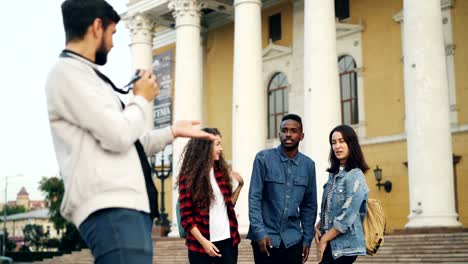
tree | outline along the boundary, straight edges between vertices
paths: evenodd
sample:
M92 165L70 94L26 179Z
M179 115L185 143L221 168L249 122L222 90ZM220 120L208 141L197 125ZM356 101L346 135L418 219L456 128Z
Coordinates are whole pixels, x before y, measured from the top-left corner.
M56 177L52 177L48 178L47 177L43 177L40 182L39 190L42 191L49 205L49 211L50 221L53 223L56 230L60 230L66 227L67 222L60 213L60 206L63 198L64 192L64 187L63 180Z
M16 248L16 243L9 239L9 234L7 230L6 235L6 240L5 238L6 242L6 251L14 251L12 250ZM1 234L0 237L1 239Z
M26 208L25 207L21 205L22 206L7 206L6 209L6 215L11 215L15 214L22 213L26 212ZM3 211L4 210L0 211L0 216L3 216ZM4 220L2 219L1 219L2 221Z
M56 230L61 230L65 229L65 233L64 231L59 248L61 250L74 250L86 247L76 227L71 223L64 219L60 212L60 206L63 198L64 192L64 185L63 180L56 177L43 177L40 182L39 189L45 194L47 202L49 203L49 211L50 221L53 223Z
M45 238L43 227L41 225L29 224L24 227L23 232L24 236L24 240L30 244L31 246L35 246L37 252L39 249L42 245L43 241Z

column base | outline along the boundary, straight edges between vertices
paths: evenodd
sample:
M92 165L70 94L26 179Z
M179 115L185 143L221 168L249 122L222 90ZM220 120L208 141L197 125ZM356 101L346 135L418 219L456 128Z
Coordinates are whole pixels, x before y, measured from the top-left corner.
M446 233L455 233L468 232L468 228L458 227L427 227L425 228L415 228L397 229L393 230L392 234L394 235L411 234L425 234Z
M249 225L247 225L239 224L238 230L241 235L247 235L249 227Z
M180 237L178 229L178 227L173 224L175 223L171 223L170 230L168 234L166 235L169 237L175 238L179 238Z
M426 215L409 215L409 222L405 226L406 229L417 228L462 228L462 224L457 220L458 214L451 215L430 216Z
M169 230L170 232L170 227L166 226L157 225L153 225L152 234L153 237L164 237L168 236Z

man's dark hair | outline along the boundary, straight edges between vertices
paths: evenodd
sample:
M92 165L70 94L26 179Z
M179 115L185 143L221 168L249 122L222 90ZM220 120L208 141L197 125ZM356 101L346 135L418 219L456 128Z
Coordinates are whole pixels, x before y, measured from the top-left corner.
M117 23L120 21L120 17L110 4L103 0L66 0L61 5L64 28L66 36L66 44L74 40L83 38L89 26L93 23L95 19L99 18L102 20L103 28L104 30L112 22Z
M300 116L295 114L288 114L284 116L283 117L281 121L281 125L284 121L288 120L292 120L297 121L300 125L302 130L303 125L302 124L302 120Z
M340 132L345 142L347 143L349 151L349 156L346 162L344 170L349 171L355 168L359 168L364 173L369 169L360 146L358 138L353 128L347 125L339 125L332 130L329 135L330 152L329 156L330 166L326 171L333 173L339 173L340 162L334 153L332 146L332 136L334 132Z

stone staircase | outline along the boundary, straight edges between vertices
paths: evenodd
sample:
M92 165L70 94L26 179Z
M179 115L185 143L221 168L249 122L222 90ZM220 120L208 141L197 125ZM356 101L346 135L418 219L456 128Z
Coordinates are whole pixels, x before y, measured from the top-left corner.
M459 233L432 234L392 235L385 236L385 243L376 256L371 256L359 257L356 263L468 263L468 232L463 232ZM153 264L183 264L188 263L187 256L187 250L182 239L164 238L157 238L154 243L154 253ZM82 251L35 263L40 264L93 264L93 259L89 250ZM249 239L243 239L239 247L239 256L238 263L241 264L253 263L253 257ZM315 248L313 247L307 263L317 263L315 253Z

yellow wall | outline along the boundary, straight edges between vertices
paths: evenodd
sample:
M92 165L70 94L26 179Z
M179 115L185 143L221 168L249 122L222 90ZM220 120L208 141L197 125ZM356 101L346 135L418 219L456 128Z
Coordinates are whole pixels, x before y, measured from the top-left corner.
M468 227L468 192L465 190L468 186L468 132L463 133L457 133L452 136L453 148L453 154L455 155L462 156L460 161L456 166L457 181L458 203L458 211L460 220L465 228Z
M262 12L262 45L264 49L269 43L269 16L274 15L281 12L281 18L282 38L279 40L273 43L277 45L288 46L288 47L292 46L293 30L292 31L293 25L293 5L291 1L284 1L286 2L271 7L267 9Z
M364 89L366 124L366 134L369 137L399 134L404 132L405 103L404 98L403 65L401 61L402 53L402 33L399 24L392 19L393 15L402 9L402 0L377 1L373 0L350 0L350 12L351 18L347 23L358 24L362 18L364 29L362 33L362 43L364 74ZM384 119L382 113L387 113Z
M233 24L229 24L219 28L208 32L207 36L205 49L204 80L204 102L205 122L207 126L216 127L221 131L223 138L222 142L224 150L224 155L227 160L231 160L232 143L232 94L233 72L233 59L234 29Z
M366 180L370 190L369 197L381 200L383 205L387 220L387 231L391 232L395 229L403 229L408 220L409 210L408 175L408 170L404 164L407 160L406 141L399 141L399 142L369 145L363 146L363 151L370 169L366 174ZM382 170L382 183L389 179L392 183L392 190L390 193L384 192L383 186L379 192L375 179L373 170L377 164Z
M468 1L464 0L459 1L455 1L455 6L452 11L453 19L453 36L454 44L456 45L454 58L455 68L455 76L456 94L458 113L458 120L459 124L468 124L468 52L468 35L466 32L466 26L468 22Z
M406 141L389 143L368 145L362 147L368 164L371 168L366 174L367 183L370 189L369 197L378 199L382 201L387 219L387 230L391 232L396 229L404 229L404 225L408 222L409 208L409 197L408 172L407 168L403 163L407 161ZM453 153L458 156L462 156L460 162L456 165L458 210L460 221L464 227L468 227L468 194L465 190L468 185L468 132L452 134ZM391 193L384 192L383 188L379 191L376 185L373 170L378 165L382 169L383 181L390 180L393 184Z
M177 178L177 175L173 176L164 181L165 195L165 211L168 215L169 220L172 220L172 199L173 183L173 179ZM176 44L172 44L153 50L153 55L157 55L163 53L167 51L172 50L174 55L173 72L173 81L175 78L175 70L176 48ZM160 179L155 179L154 181L159 194L158 193L159 204L161 204L161 195L162 187ZM172 86L172 90L173 102L174 102L175 93L174 92L174 80Z

